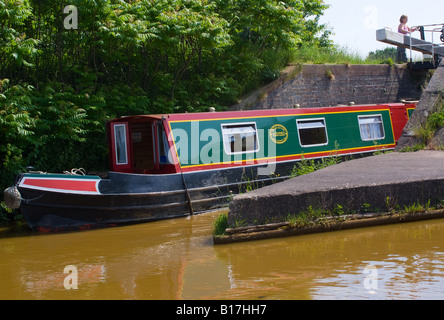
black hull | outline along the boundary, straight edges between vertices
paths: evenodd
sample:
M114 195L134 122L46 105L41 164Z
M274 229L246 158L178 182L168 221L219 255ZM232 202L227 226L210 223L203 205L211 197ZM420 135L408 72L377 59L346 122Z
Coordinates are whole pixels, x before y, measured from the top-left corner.
M165 219L183 217L210 211L228 206L231 198L236 194L267 185L287 178L283 171L278 178L266 176L257 177L259 166L251 166L184 174L160 175L139 175L110 173L110 179L103 179L100 183L101 194L79 194L45 191L18 187L23 201L20 208L31 230L52 232L109 227L128 224L142 223ZM293 168L294 163L279 167L287 173ZM150 191L156 189L164 189L160 191Z
M40 191L28 189L19 189L22 197L29 200L22 201L21 210L30 228L37 231L62 231L93 228L110 227L125 224L146 222L169 218L184 216L188 213L183 193L161 196L151 194L129 195L78 195Z

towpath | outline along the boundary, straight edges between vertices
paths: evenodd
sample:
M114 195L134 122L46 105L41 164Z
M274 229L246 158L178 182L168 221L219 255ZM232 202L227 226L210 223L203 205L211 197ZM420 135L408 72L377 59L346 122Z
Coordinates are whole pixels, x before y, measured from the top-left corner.
M251 225L284 221L291 215L295 215L309 207L333 210L340 208L345 211L362 212L363 208L377 210L387 210L391 208L407 206L416 203L425 203L429 201L433 204L440 201L444 200L444 151L420 151L408 153L394 152L343 162L316 172L301 176L240 195L235 197L230 206L229 223L233 225L240 221L244 224Z

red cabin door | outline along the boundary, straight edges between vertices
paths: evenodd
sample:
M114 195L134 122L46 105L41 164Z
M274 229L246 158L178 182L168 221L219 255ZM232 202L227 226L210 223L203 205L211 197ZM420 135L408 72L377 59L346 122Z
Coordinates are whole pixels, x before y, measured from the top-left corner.
M112 166L112 170L119 172L130 172L132 169L132 165L130 148L131 144L130 141L130 137L129 126L127 122L123 122L119 123L111 123L111 138Z

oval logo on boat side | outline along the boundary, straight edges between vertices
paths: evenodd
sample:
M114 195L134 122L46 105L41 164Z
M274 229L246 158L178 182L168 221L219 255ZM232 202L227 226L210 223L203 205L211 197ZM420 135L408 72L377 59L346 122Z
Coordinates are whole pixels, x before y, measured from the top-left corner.
M282 144L286 142L288 138L288 131L283 125L277 124L273 126L272 126L269 132L271 140L277 144Z

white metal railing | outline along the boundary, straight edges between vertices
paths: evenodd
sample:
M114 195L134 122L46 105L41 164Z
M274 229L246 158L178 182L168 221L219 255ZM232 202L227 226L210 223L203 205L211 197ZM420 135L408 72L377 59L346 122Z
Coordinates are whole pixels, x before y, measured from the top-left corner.
M444 43L444 24L433 24L429 25L425 25L412 27L418 29L414 31L421 30L420 28L422 28L422 32L424 33L421 38L423 40L425 40L425 33L427 32L431 33L431 43L425 44L415 44L415 47L426 47L431 46L431 54L433 58L435 55L435 48L444 46L443 45L443 44L435 44L434 41L434 36L436 33L440 33L440 40ZM412 34L413 32L409 31L410 45L410 61L412 64L413 60L413 56L412 51L413 53ZM437 27L435 26L439 26L439 28L434 28L427 30L426 27Z

